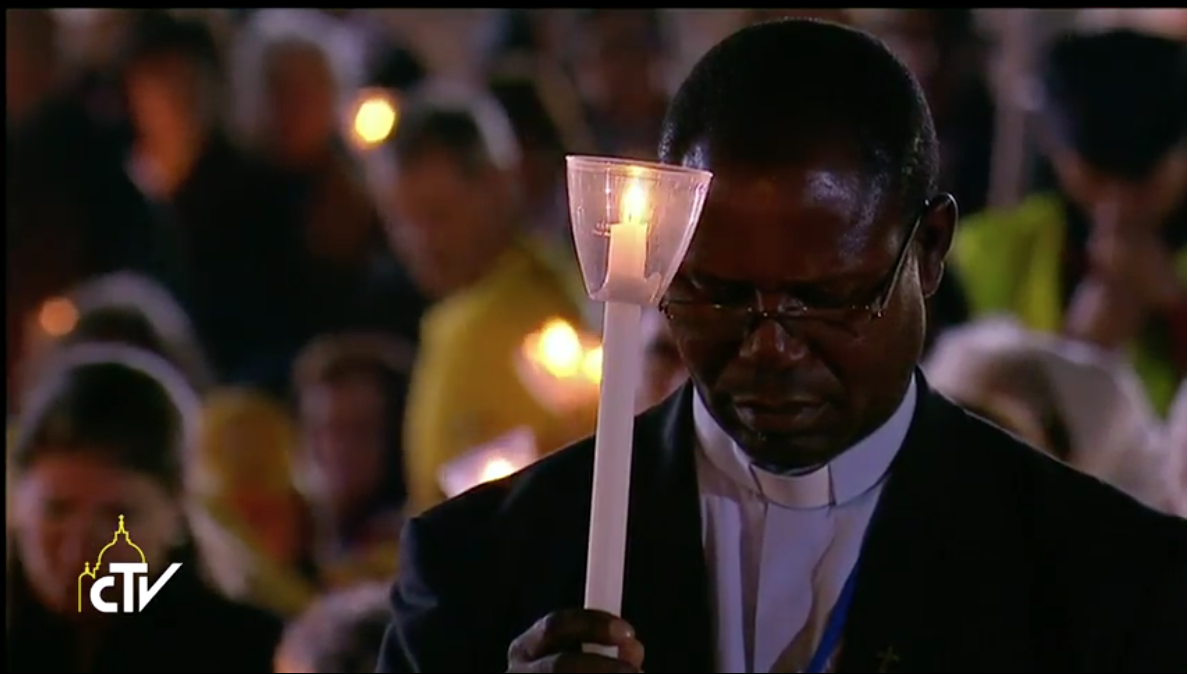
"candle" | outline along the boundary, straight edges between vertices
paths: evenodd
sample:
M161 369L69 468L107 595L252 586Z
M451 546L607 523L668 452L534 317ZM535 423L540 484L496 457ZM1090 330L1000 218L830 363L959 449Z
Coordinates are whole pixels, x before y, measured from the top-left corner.
M580 369L588 374L601 367L597 428L594 440L593 479L584 607L619 614L622 608L633 447L635 400L642 366L641 315L643 307L656 303L690 240L712 176L707 172L682 167L630 163L620 159L576 156L566 158L571 219L585 283L591 298L604 303L601 350L587 352ZM585 650L615 656L614 649L587 644ZM664 209L656 209L658 194L664 201Z
M629 283L637 284L645 280L647 249L648 227L646 220L648 205L648 196L642 185L637 181L632 181L624 191L620 204L620 221L609 226L609 241L607 267L607 284Z

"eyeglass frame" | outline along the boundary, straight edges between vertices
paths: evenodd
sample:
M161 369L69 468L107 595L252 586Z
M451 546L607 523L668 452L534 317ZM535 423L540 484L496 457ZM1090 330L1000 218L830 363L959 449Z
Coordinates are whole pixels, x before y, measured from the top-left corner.
M774 321L787 331L787 322L818 321L847 324L854 324L856 316L865 316L867 320L872 321L882 318L905 270L908 256L930 204L925 204L924 208L915 218L896 257L895 263L879 283L882 288L872 302L828 309L812 307L795 298L789 298L800 305L796 308L783 307L769 310L758 307L753 303L736 305L692 300L676 300L666 297L661 300L658 308L670 322L681 322L671 312L672 306L702 307L710 310L739 312L740 325L745 325L742 335L750 335L759 323L768 320ZM843 317L830 319L822 315L813 315L814 310L833 317Z

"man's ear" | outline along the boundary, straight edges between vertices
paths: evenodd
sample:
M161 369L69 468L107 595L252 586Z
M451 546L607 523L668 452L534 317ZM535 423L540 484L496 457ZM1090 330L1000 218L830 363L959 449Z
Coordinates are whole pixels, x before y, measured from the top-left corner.
M926 297L931 297L936 291L943 276L946 257L951 246L958 218L958 207L955 199L951 194L943 193L928 201L921 219L918 237L919 252L918 263L921 288Z

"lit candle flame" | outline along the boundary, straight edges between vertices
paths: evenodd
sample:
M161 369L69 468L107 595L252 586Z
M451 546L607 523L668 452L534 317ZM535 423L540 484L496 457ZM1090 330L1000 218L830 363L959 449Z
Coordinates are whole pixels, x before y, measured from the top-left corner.
M539 332L532 358L553 376L559 378L570 378L580 371L584 354L580 338L574 327L562 319L551 319Z
M42 306L38 315L38 323L43 331L52 337L61 337L71 332L76 326L78 319L78 313L76 308L70 300L63 298L56 298L46 301Z
M620 203L621 223L628 224L640 225L645 223L648 209L648 194L639 181L632 180L624 192Z
M515 466L508 460L501 457L497 457L489 460L485 465L482 473L480 477L480 483L484 483L498 480L515 472Z
M373 95L363 100L357 107L353 122L353 130L356 137L364 146L369 147L377 145L385 141L391 134L396 125L398 117L397 109L387 97L380 95Z

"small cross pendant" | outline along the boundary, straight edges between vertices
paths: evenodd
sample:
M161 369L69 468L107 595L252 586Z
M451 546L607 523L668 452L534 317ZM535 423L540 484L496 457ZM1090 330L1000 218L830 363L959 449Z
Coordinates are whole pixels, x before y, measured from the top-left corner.
M889 647L878 654L879 664L877 672L880 674L889 674L893 665L899 662L900 658L896 653L893 647Z

